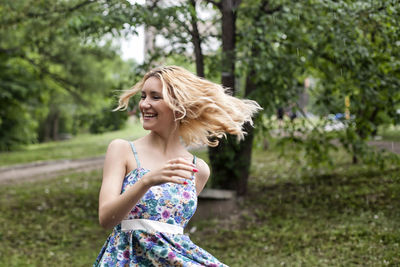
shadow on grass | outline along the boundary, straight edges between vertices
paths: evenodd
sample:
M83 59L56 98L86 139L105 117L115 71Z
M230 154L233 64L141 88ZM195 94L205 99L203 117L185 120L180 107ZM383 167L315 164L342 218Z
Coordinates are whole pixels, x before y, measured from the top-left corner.
M193 234L192 239L204 244L205 248L217 255L226 263L232 266L374 266L389 265L394 266L400 264L399 248L400 240L400 202L399 167L383 171L360 166L349 166L339 171L333 171L329 174L315 175L306 175L298 179L280 181L274 178L269 181L270 173L266 169L264 180L259 177L250 181L250 191L240 207L235 220L231 219L209 222L202 222L198 224L199 231Z
M98 224L97 213L98 205L97 201L101 175L100 171L76 173L61 176L51 180L36 182L31 182L15 185L3 186L0 190L2 197L0 201L0 211L2 215L0 219L0 266L90 266L94 261L109 231L102 230Z
M371 211L375 210L384 211L389 214L394 211L391 204L400 202L400 189L398 185L398 180L399 168L395 168L390 170L359 170L353 173L330 174L318 175L310 177L305 177L299 182L284 182L271 185L251 186L252 191L249 194L248 201L252 203L255 202L265 204L269 211L273 210L277 212L275 215L283 214L285 208L292 214L294 206L297 209L301 208L306 209L310 212L317 210L321 213L346 212L350 207L352 211L359 210L367 210Z

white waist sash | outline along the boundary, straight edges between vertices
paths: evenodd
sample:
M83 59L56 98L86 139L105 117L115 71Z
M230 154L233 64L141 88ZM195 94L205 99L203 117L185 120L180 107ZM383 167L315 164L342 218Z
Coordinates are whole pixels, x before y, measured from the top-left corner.
M152 220L144 219L132 219L128 220L122 220L121 223L121 230L125 232L127 231L136 230L143 230L154 233L155 232L161 232L175 234L183 234L183 227L176 225L161 222Z

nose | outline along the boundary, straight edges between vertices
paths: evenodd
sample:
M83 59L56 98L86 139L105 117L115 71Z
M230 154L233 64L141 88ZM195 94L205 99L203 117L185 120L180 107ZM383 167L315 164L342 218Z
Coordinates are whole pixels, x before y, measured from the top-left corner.
M150 103L149 102L147 96L146 98L141 100L139 104L140 108L143 109L147 109L151 107Z

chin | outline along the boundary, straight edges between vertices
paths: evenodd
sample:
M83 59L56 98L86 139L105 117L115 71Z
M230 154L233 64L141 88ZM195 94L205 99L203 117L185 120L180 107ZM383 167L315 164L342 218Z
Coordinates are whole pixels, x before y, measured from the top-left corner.
M150 131L155 130L160 127L156 125L158 124L153 123L143 122L142 121L142 125L143 129L148 130Z
M153 128L148 125L142 124L143 129L148 130L153 130L151 129Z

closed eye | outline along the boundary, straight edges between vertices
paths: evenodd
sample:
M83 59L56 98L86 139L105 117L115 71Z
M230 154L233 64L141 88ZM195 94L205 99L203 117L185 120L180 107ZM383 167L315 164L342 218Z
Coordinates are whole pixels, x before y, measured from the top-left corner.
M149 95L150 95L152 99L157 100L163 99L163 97L157 92L152 91ZM146 99L146 93L143 92L141 96L142 101L144 99Z

